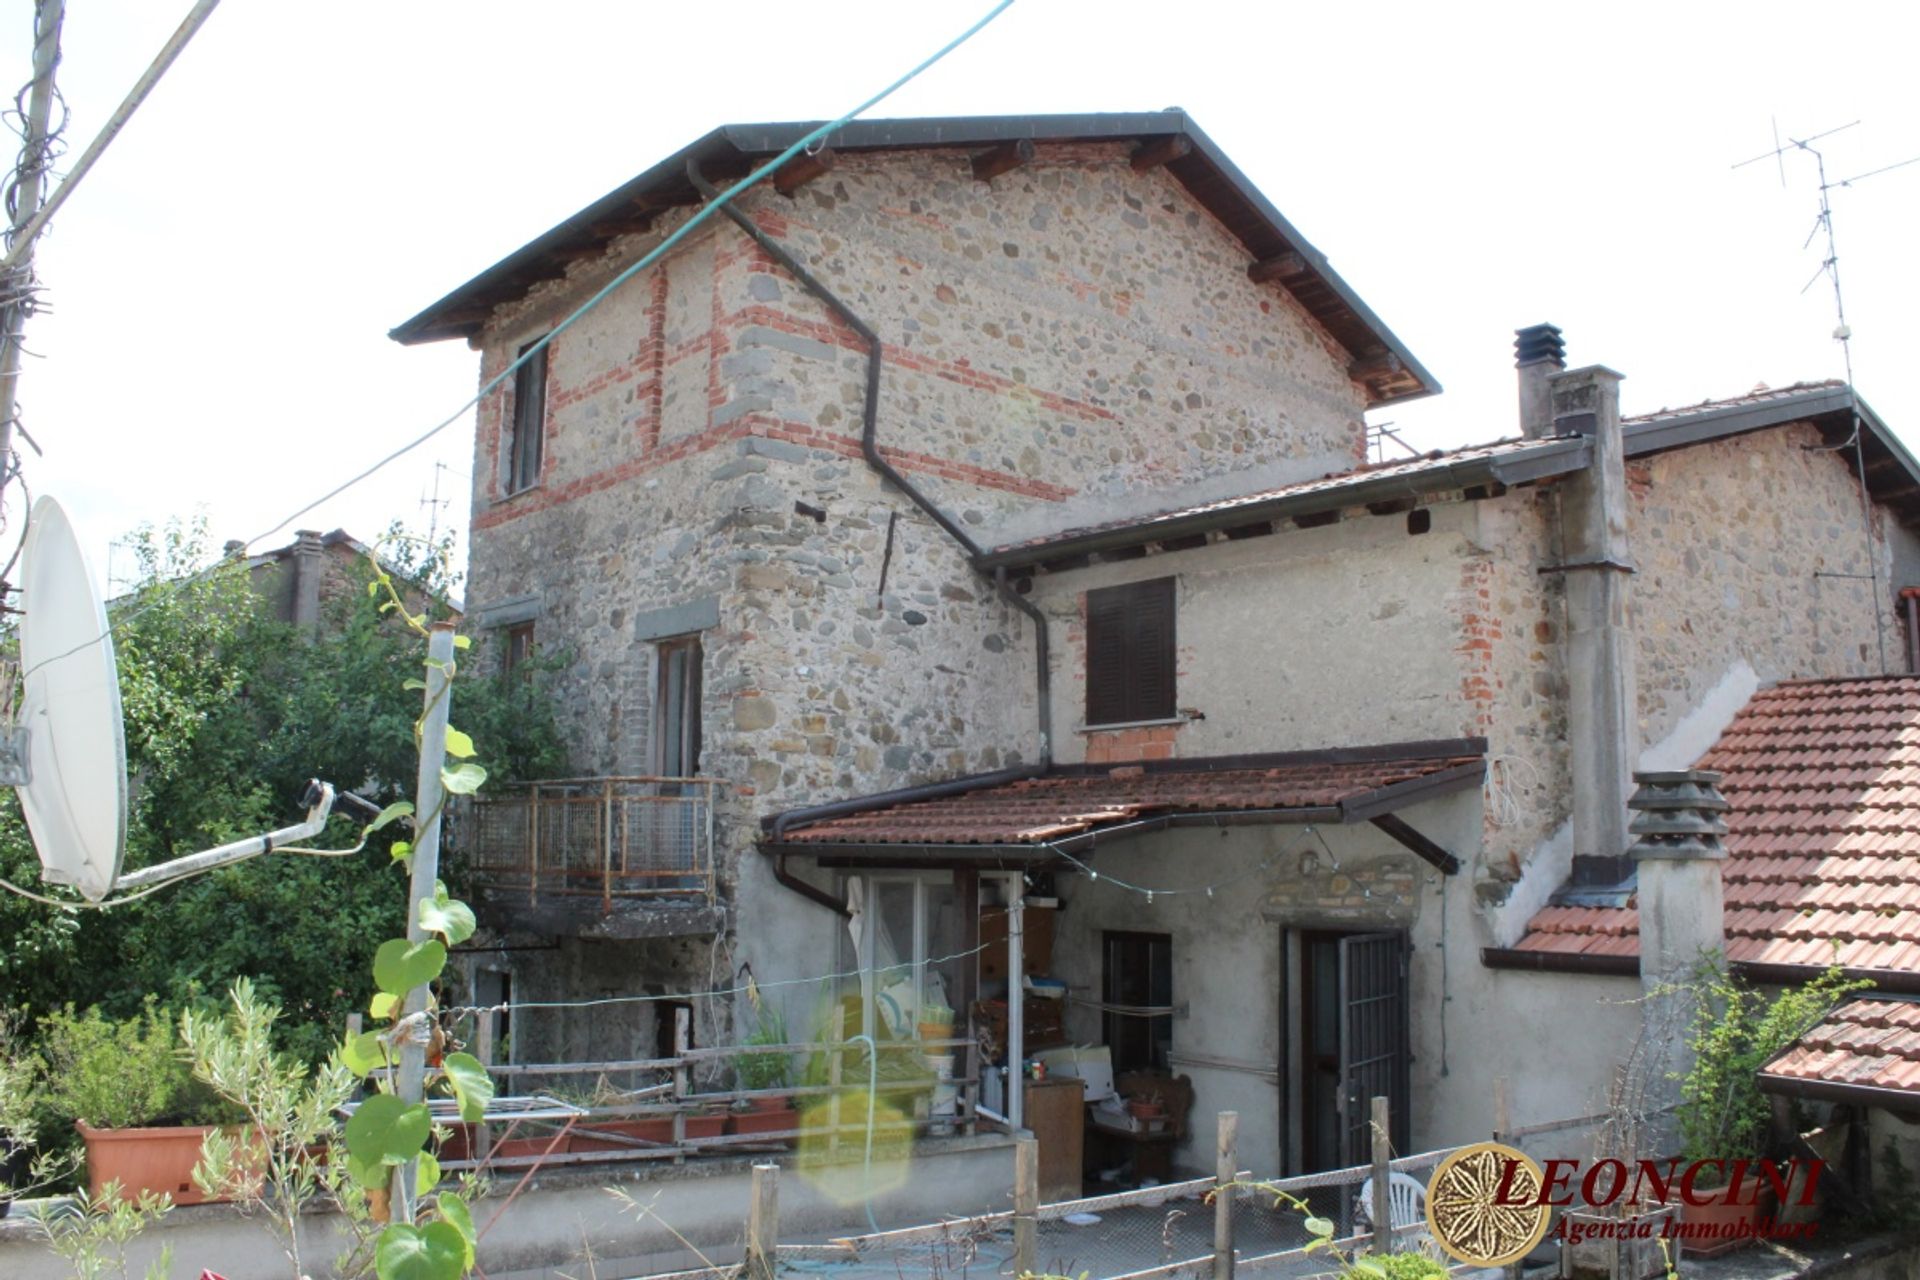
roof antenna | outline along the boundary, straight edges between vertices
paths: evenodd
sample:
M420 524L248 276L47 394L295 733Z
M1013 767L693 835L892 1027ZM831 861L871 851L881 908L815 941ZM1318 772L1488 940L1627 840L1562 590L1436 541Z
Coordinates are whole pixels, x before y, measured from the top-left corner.
M1810 144L1859 125L1859 120L1801 138L1789 137L1783 145L1779 139L1776 117L1774 123L1775 149L1732 165L1736 170L1769 157L1776 158L1784 182L1784 155L1793 150L1814 157L1818 179L1819 212L1802 250L1824 232L1827 252L1818 270L1801 291L1802 295L1824 274L1830 277L1837 321L1831 336L1841 344L1847 390L1852 409L1852 431L1848 440L1832 446L1809 446L1836 451L1853 450L1862 508L1868 578L1872 595L1881 671L1887 671L1885 624L1880 608L1876 558L1874 553L1870 499L1867 484L1859 407L1851 358L1851 328L1846 320L1830 192L1920 161L1920 155L1836 181L1828 179L1824 153Z

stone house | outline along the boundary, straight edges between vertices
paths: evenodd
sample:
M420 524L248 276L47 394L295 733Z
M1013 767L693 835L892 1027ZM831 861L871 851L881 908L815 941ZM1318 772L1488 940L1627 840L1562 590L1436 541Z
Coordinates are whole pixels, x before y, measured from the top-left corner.
M1632 897L1625 801L1633 769L1691 765L1761 685L1907 668L1893 594L1915 567L1920 468L1848 386L1819 383L1623 419L1614 372L1565 368L1557 329L1521 330L1519 423L1488 423L1489 444L1370 464L1364 413L1440 387L1314 249L1181 111L1139 114L860 122L757 186L551 341L533 345L715 193L809 132L810 125L726 126L661 162L394 329L402 343L465 337L488 379L532 353L480 406L476 432L468 613L508 659L535 646L564 660L550 680L580 775L486 807L464 835L498 951L471 961L482 998L547 1002L644 993L658 1001L518 1013L512 1052L525 1060L640 1057L667 1043L676 1000L709 1043L731 1039L732 1002L699 998L749 971L804 1028L833 976L857 974L866 1003L971 1005L1022 966L1065 983L1061 1036L1192 1079L1195 1126L1182 1158L1207 1165L1213 1112L1237 1108L1244 1156L1260 1169L1325 1167L1349 1159L1365 1129L1355 1099L1390 1094L1403 1150L1481 1136L1492 1126L1491 1076L1511 1073L1520 1120L1591 1111L1635 1025L1638 979L1624 966L1544 959L1528 929L1571 893Z

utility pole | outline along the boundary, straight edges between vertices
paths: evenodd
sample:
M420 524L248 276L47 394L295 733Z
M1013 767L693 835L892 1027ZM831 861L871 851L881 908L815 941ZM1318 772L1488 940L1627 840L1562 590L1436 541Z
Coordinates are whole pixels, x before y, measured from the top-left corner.
M24 355L23 342L25 321L33 310L33 236L21 237L40 211L52 158L49 154L49 126L55 94L55 71L60 59L60 37L64 16L64 0L37 0L34 17L33 81L29 87L23 146L10 197L7 242L12 266L0 280L0 497L14 473L13 440L17 414L17 387Z

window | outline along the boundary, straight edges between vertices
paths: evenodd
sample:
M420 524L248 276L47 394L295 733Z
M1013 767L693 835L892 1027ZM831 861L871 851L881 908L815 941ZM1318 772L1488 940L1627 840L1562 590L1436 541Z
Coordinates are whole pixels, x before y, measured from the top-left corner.
M548 346L533 350L535 343L530 343L520 349L519 356L530 356L515 370L514 393L506 450L505 492L510 495L532 486L539 478L541 469L546 397Z
M1109 931L1103 934L1104 963L1103 1002L1110 1006L1124 1006L1134 1009L1171 1007L1173 1003L1171 935ZM1110 1008L1104 1013L1105 1037L1115 1072L1138 1070L1168 1070L1172 1038L1172 1019L1169 1015L1143 1016L1137 1013L1122 1013Z
M1087 593L1086 723L1091 726L1169 719L1175 715L1175 580L1165 578L1091 591Z
M849 897L858 896L857 920L834 926L838 949L837 971L858 974L859 1001L848 1010L858 1015L844 1029L888 1040L912 1039L925 1010L937 1005L951 1010L962 997L962 965L974 963L971 955L962 959L960 900L950 875L893 874L852 877L847 886ZM964 1009L957 1014L964 1024Z
M657 727L656 766L659 776L681 778L698 777L701 743L701 645L697 635L661 642L656 648L655 723Z
M530 675L529 664L534 654L534 625L531 621L508 627L505 634L505 646L502 671L503 676L508 679L518 678L525 681Z

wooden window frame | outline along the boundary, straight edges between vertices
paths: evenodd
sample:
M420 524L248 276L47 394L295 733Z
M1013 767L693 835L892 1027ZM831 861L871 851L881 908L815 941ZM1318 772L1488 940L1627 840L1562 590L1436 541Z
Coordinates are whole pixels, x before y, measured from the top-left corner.
M1086 594L1085 724L1088 728L1170 720L1176 717L1177 584L1175 578L1167 577L1090 590Z
M513 402L509 409L507 437L503 451L503 488L505 496L512 496L535 486L542 475L550 345L535 348L539 340L522 345L517 355L529 357L515 370Z
M702 743L701 718L703 650L699 633L659 640L655 646L654 711L655 736L654 765L660 776L697 777ZM676 686L675 655L689 655L679 672Z
M535 625L531 620L504 627L503 646L502 675L504 679L529 679L531 670L530 663L535 654Z

